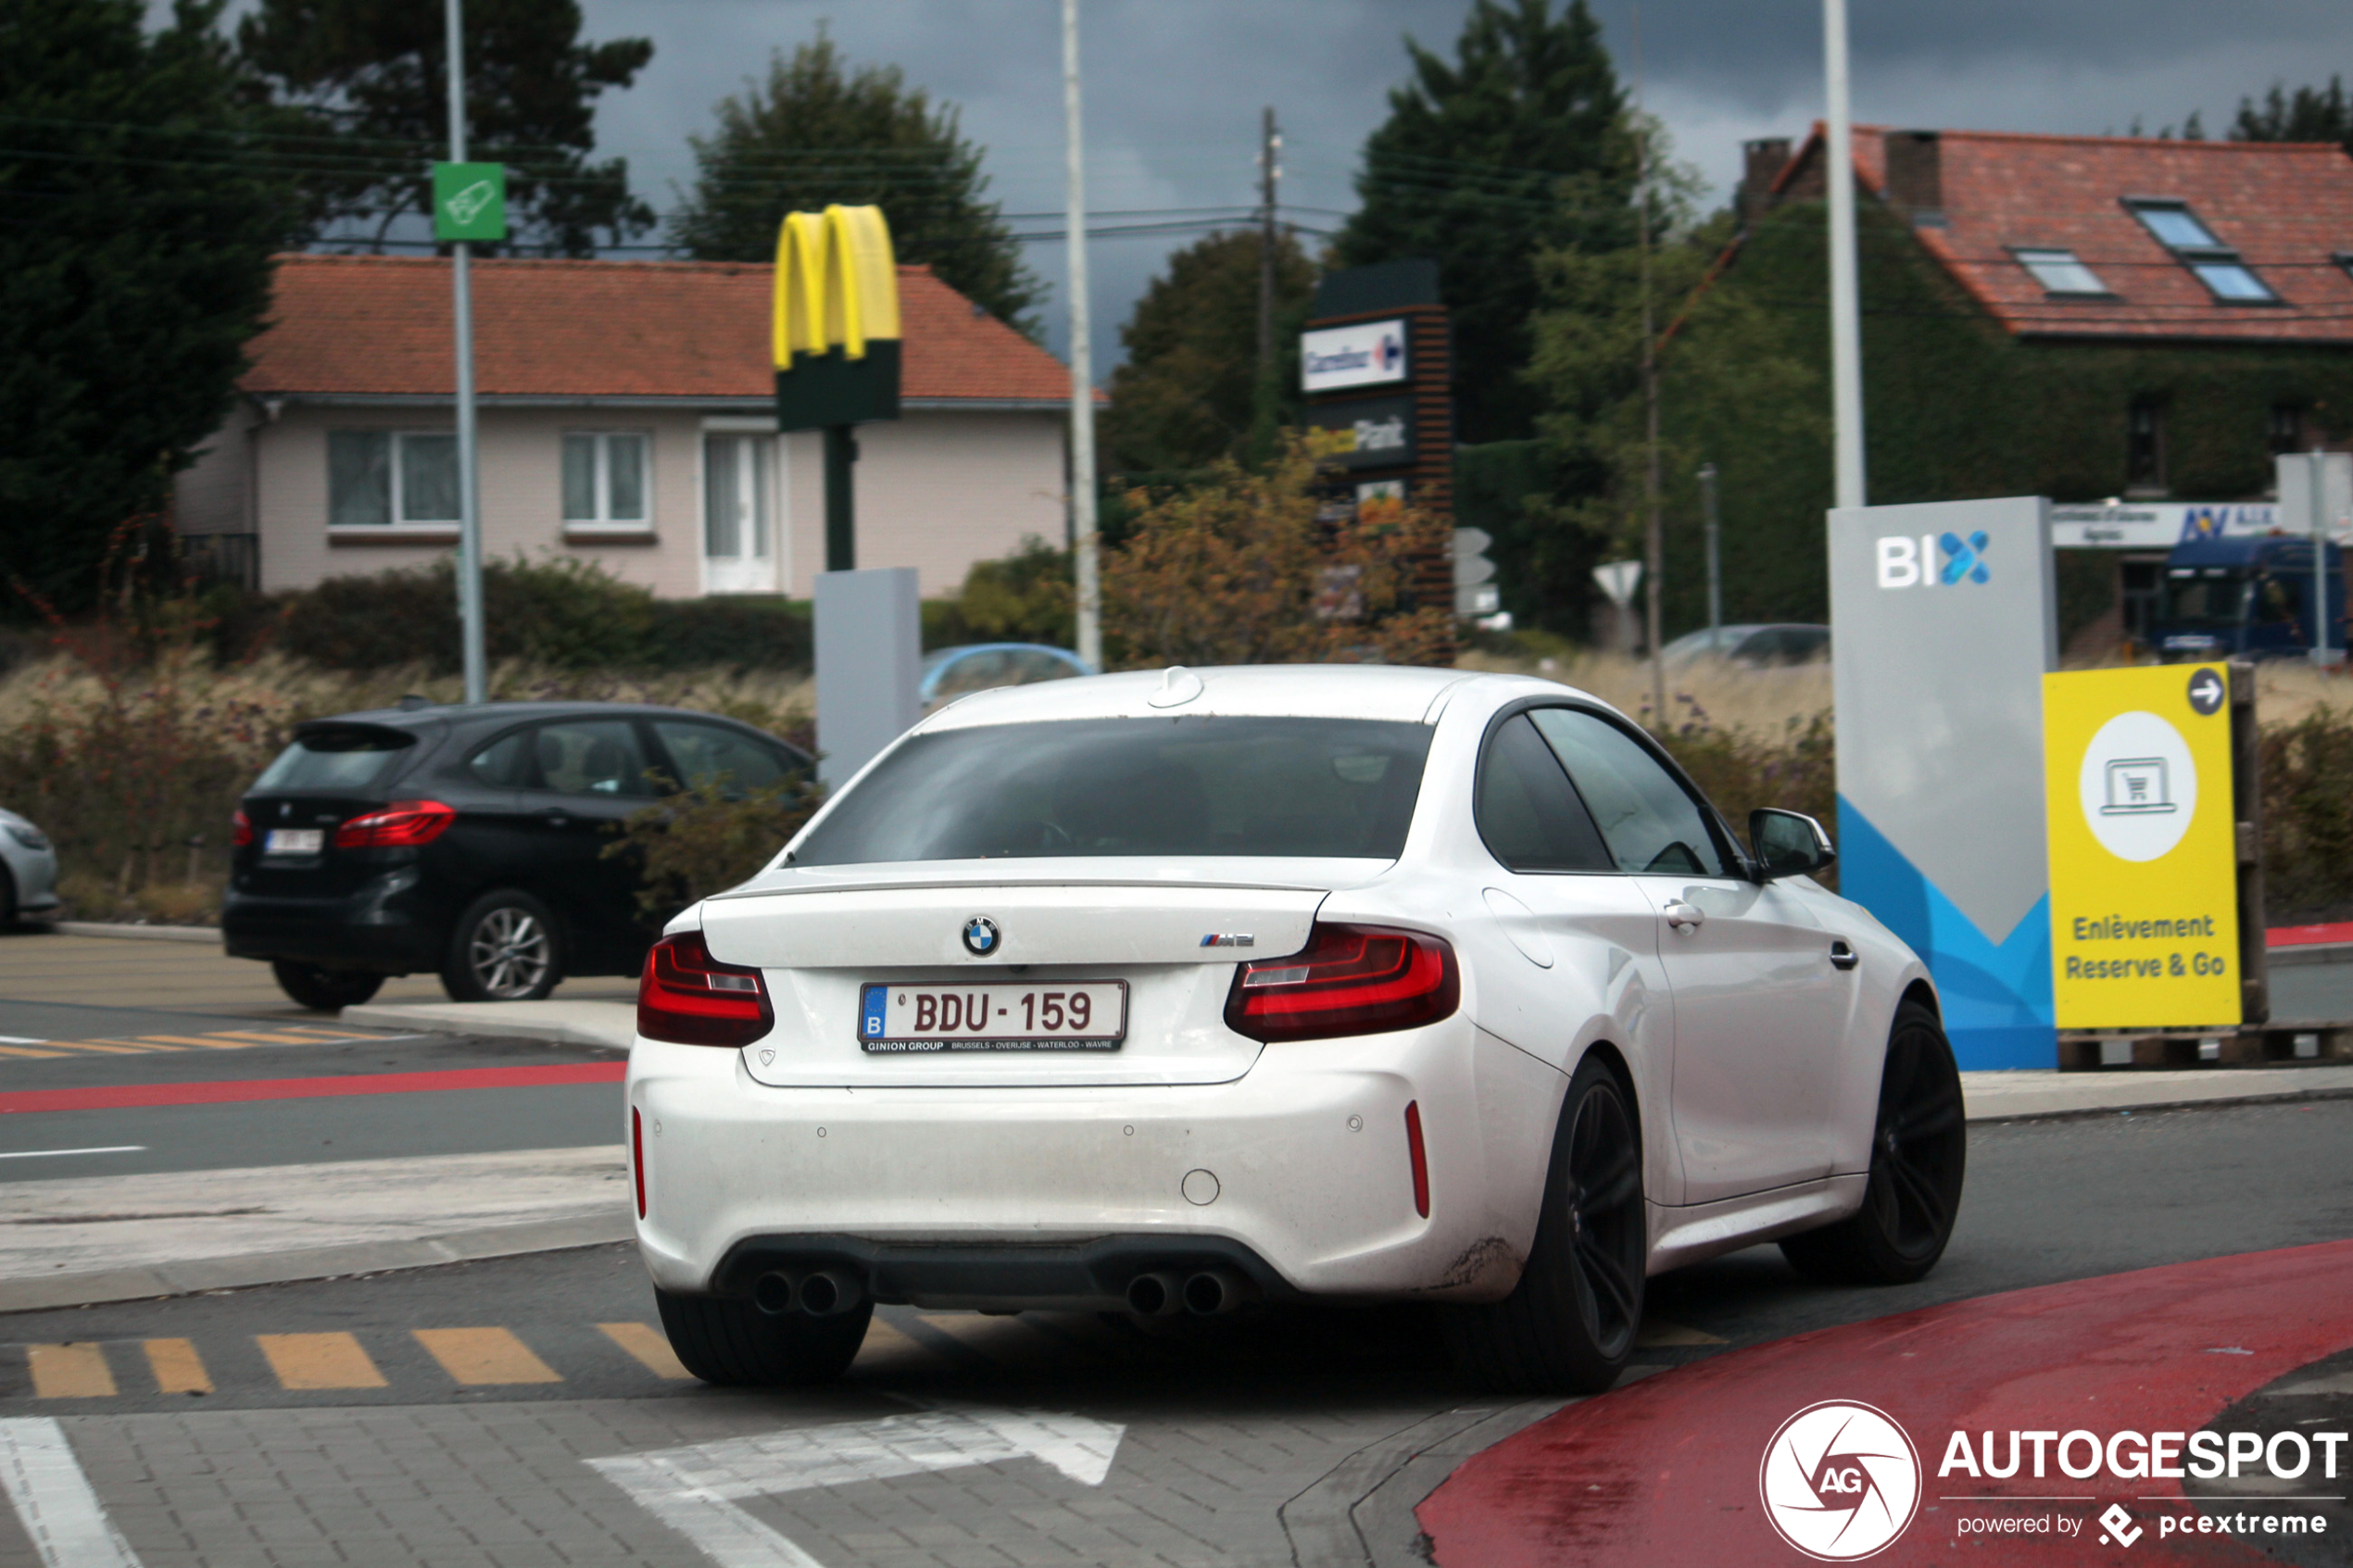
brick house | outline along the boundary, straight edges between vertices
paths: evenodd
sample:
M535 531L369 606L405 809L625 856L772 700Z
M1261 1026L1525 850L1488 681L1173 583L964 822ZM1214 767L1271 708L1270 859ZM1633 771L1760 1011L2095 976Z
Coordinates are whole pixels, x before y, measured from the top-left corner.
M769 324L772 268L750 264L483 259L472 266L484 553L580 557L666 596L779 592L805 597L824 562L823 461L818 433L775 434ZM455 546L457 526L450 269L438 259L304 254L279 258L271 324L254 341L233 415L176 486L176 521L195 546L265 590L304 587L326 577L424 563ZM953 594L972 562L1013 552L1026 536L1065 537L1068 369L916 265L900 268L903 341L903 418L859 430L858 565L916 567L925 595Z
M2260 501L2272 484L2276 452L2346 445L2353 418L2353 161L2335 144L2255 144L1857 127L1855 136L1869 497L1874 504L2032 493L2076 504L2108 499ZM1728 595L1757 588L1772 602L1743 605L1737 619L1812 618L1823 611L1820 521L1831 494L1827 433L1743 433L1759 410L1710 407L1695 386L1679 412L1670 345L1665 407L1723 475ZM1735 207L1740 231L1713 290L1745 303L1757 353L1785 355L1828 395L1823 141L1819 126L1803 141L1750 142ZM2119 608L2120 570L2148 571L2108 551L2061 563L2062 622L2079 632ZM1679 623L1692 624L1697 573L1683 571ZM1698 558L1697 527L1686 523L1682 560ZM1705 303L1689 330L1710 330Z

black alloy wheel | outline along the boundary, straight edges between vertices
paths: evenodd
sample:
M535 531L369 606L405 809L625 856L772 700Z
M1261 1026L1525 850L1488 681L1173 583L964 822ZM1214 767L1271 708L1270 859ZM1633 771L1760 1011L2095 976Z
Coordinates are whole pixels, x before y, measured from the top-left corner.
M334 970L279 960L271 966L277 983L289 997L307 1010L331 1012L367 1002L380 990L385 977L379 973Z
M453 1000L464 1002L544 999L563 977L563 944L553 914L540 899L517 890L485 894L468 908L456 923L442 977L445 990Z
M1513 1294L1497 1303L1451 1308L1447 1318L1448 1344L1460 1372L1488 1389L1527 1393L1596 1394L1613 1386L1630 1354L1642 1317L1645 1286L1647 1238L1640 1133L1630 1098L1607 1064L1590 1054L1572 1079L1556 1133L1548 1182L1534 1243Z
M1801 1272L1828 1283L1901 1284L1922 1278L1943 1255L1957 1220L1965 1177L1967 1132L1962 1091L1956 1062L1935 1013L1910 1000L1898 1007L1883 1070L1865 1200L1856 1216L1829 1227L1786 1238L1780 1244L1785 1255Z

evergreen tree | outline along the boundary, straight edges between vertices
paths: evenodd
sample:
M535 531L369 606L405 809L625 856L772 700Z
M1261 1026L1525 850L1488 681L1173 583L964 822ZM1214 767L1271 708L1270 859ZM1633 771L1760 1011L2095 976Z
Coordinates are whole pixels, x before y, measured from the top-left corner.
M961 136L959 110L907 85L897 67L849 68L837 45L821 31L813 41L773 56L767 75L715 105L716 133L690 138L698 170L694 187L672 221L672 240L699 259L773 261L782 220L788 211L814 211L831 204L880 206L888 221L898 261L929 264L940 279L997 317L1035 336L1040 326L1030 315L1044 288L1025 263L997 204L987 199L982 149Z
M1451 63L1406 38L1414 77L1390 94L1390 116L1368 137L1356 186L1362 206L1340 234L1335 250L1344 266L1423 257L1436 258L1454 329L1458 439L1474 443L1529 435L1534 401L1522 377L1532 351L1529 320L1539 303L1536 256L1541 249L1607 250L1630 241L1635 155L1625 122L1624 97L1584 0L1555 16L1549 0L1474 0Z
M2259 107L2252 98L2243 100L2229 134L2231 140L2254 142L2338 143L2353 152L2353 107L2339 77L2333 75L2325 90L2301 85L2289 94L2283 83L2274 83Z
M1257 356L1257 326L1263 241L1260 230L1213 233L1171 257L1166 273L1153 277L1120 333L1126 357L1111 377L1111 406L1102 421L1109 471L1128 473L1202 469L1222 458L1265 455L1245 450L1258 444L1259 426L1299 422L1298 335L1311 295L1315 270L1292 234L1282 233L1277 245L1276 360L1262 389Z
M281 101L308 114L310 134L306 144L282 143L283 160L303 192L316 230L355 225L380 246L402 215L431 213L430 162L447 157L447 56L443 7L422 0L263 0L238 27L239 53ZM626 87L652 56L653 44L643 38L582 44L577 0L468 0L464 14L469 160L507 165L510 248L584 257L652 228L651 209L628 193L625 158L593 161L595 101L606 89Z
M152 37L144 31L142 0L11 0L0 12L0 109L10 124L0 157L0 579L69 610L88 604L109 533L120 522L165 504L172 473L221 422L269 299L271 254L289 238L296 215L254 138L258 119L215 24L225 0L176 0L170 24Z

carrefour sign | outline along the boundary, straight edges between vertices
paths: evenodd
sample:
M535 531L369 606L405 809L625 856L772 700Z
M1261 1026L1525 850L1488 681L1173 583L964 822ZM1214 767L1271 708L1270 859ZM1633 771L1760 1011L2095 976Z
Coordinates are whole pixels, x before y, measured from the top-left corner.
M1409 379L1406 324L1401 318L1387 320L1354 323L1302 333L1302 391L1313 395L1359 387L1397 383Z

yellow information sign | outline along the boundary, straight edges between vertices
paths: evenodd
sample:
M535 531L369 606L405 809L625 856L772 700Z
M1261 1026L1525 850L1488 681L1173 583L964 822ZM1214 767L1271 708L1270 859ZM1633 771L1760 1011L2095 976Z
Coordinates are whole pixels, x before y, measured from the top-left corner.
M2230 707L2226 667L2209 663L2045 674L2044 707L2056 1022L2061 1029L2176 1029L2235 1025L2242 1018Z

